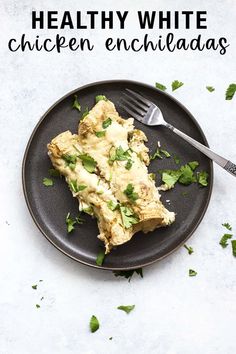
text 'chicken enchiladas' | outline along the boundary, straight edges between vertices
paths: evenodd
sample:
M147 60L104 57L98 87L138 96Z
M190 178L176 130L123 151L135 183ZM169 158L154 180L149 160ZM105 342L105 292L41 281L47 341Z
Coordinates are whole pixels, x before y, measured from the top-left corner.
M146 233L160 227L169 225L175 220L175 214L167 210L160 200L160 196L154 181L148 171L149 160L148 149L145 145L147 138L141 130L134 129L133 118L124 119L119 116L112 102L103 97L96 104L79 123L78 134L73 134L69 131L64 132L55 137L48 145L48 153L53 165L65 178L74 197L78 198L80 211L86 212L97 218L99 233L98 238L104 242L107 254L113 248L130 240L135 233L139 231Z

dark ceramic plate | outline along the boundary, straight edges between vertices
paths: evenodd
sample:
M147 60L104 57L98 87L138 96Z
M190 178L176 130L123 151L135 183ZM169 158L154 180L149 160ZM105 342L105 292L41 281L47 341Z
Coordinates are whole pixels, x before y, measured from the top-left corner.
M56 102L43 116L34 130L27 146L23 162L23 185L26 201L30 212L37 226L49 241L62 252L73 259L90 266L98 267L95 262L98 252L103 245L97 237L98 232L96 220L87 215L84 216L85 222L68 235L66 231L65 218L68 211L75 217L78 212L78 203L72 196L63 178L56 179L53 187L45 187L42 182L43 178L48 176L48 170L51 166L47 153L47 143L58 134L68 129L75 133L77 129L78 122L80 115L77 110L72 109L73 95L77 94L83 109L87 106L93 107L95 95L101 94L106 95L116 106L122 116L127 117L126 113L119 108L119 100L122 92L127 88L140 92L159 106L167 121L203 144L207 145L207 141L200 127L189 111L171 96L148 85L136 82L120 80L114 80L90 84L69 93ZM189 186L177 185L172 191L162 192L162 201L169 210L176 212L176 222L169 227L159 229L145 235L141 232L135 235L132 240L112 251L106 258L101 268L113 270L138 268L152 263L170 254L185 242L198 226L206 211L211 195L213 180L213 170L211 161L172 132L164 127L148 127L135 120L135 126L145 132L148 138L148 146L152 154L157 146L157 141L173 155L179 156L182 164L195 160L199 161L201 169L209 172L209 185L204 189L195 184ZM149 168L150 172L156 173L158 169L177 168L173 157L160 160L154 160ZM161 183L158 177L157 184ZM187 191L187 195L182 194Z

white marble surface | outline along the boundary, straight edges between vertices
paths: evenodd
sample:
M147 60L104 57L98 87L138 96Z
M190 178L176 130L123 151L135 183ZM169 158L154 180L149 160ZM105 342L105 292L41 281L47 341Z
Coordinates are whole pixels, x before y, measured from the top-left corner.
M41 116L54 101L72 89L93 81L107 79L132 79L152 84L156 81L169 85L176 78L186 84L174 94L196 117L204 130L211 147L236 162L235 136L236 124L236 97L231 101L224 101L225 88L236 79L235 65L236 53L235 27L236 7L235 0L174 1L166 0L109 1L41 0L2 0L0 4L1 16L0 80L1 84L0 105L1 164L0 243L0 354L29 354L106 353L169 354L230 354L235 352L236 290L236 259L232 257L230 245L225 251L218 244L223 231L221 223L229 220L236 232L235 210L236 206L236 180L216 166L212 200L203 221L188 243L196 250L190 257L183 247L161 262L144 269L144 280L136 277L129 283L124 279L117 279L109 272L97 271L81 265L67 258L54 248L39 232L31 219L24 200L21 182L21 163L25 147L33 128ZM10 53L7 49L8 39L24 32L32 36L30 17L32 8L39 10L106 10L110 9L135 11L139 9L156 10L208 10L208 27L205 37L217 37L226 36L231 44L225 56L213 52L161 53L106 53L101 45L91 54L66 52L62 54L34 53ZM92 314L97 315L102 326L94 335L89 332L88 322ZM121 304L135 304L137 308L128 316L115 308ZM87 31L92 38L101 43L110 31ZM126 31L128 38L137 34L131 22ZM179 36L194 36L198 31L178 31ZM197 269L198 275L194 278L188 278L188 268ZM205 85L213 85L217 90L211 94L205 89ZM43 278L36 291L30 287ZM40 310L34 307L44 295ZM120 35L120 31L112 30L112 36ZM48 36L52 32L43 30L44 35Z

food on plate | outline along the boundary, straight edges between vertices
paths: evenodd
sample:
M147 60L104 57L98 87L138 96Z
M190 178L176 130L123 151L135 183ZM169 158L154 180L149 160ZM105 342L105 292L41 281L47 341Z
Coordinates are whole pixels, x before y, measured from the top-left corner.
M104 95L79 123L78 135L67 131L56 136L48 145L49 156L55 169L59 171L65 178L74 197L78 199L80 209L93 215L98 219L99 237L105 244L107 254L114 247L129 241L136 232L141 231L145 233L152 231L157 227L166 226L172 223L175 218L175 214L167 210L160 200L160 196L154 181L148 172L147 166L149 162L148 149L145 145L147 139L144 133L133 126L133 118L125 119L121 118L117 112L113 103L105 98Z

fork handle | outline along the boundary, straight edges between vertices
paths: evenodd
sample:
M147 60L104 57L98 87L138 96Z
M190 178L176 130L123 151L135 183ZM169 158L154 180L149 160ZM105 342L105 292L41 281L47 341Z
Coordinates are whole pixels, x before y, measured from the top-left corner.
M233 163L217 154L204 145L195 140L171 125L167 123L164 125L171 130L179 136L185 140L200 151L211 159L228 172L236 177L236 164Z

